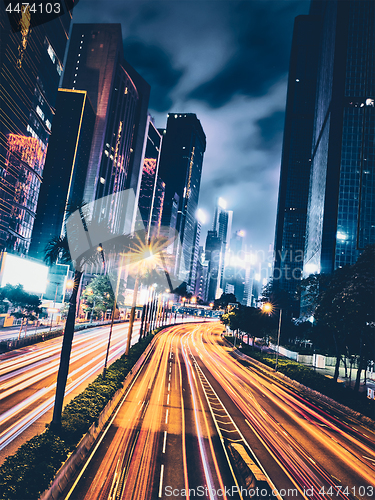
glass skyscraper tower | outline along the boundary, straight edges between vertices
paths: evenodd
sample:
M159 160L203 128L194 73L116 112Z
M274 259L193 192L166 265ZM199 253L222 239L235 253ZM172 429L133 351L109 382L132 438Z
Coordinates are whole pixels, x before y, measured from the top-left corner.
M295 19L290 61L287 98L284 132L275 238L273 288L287 290L293 300L294 308L293 314L298 316L299 308L298 286L302 273L306 226L311 160L311 145L312 141L319 45L320 20L317 16L303 15Z
M4 7L0 11L1 80L0 95L0 228L0 249L24 255L28 253L35 216L39 192L43 177L44 162L54 114L59 81L63 71L63 62L72 14L68 13L38 26L33 26L33 12L25 5L22 13L13 13L14 23L20 27L20 31L13 32Z
M159 171L159 175L165 183L165 194L162 221L162 225L168 227L173 224L174 206L178 198L178 213L175 227L179 235L179 242L175 249L175 270L177 276L188 284L191 260L191 256L194 249L195 240L196 218L202 170L203 158L206 146L206 137L200 122L194 113L187 113L183 114L169 114L166 129L163 135L163 140Z
M141 180L150 86L124 58L121 24L74 24L72 30L63 81L63 88L86 91L95 113L96 117L84 191L84 201L88 203L95 201L95 218L99 221L106 221L112 232L127 233L133 231L136 215L136 206L123 206L124 199L120 197L113 203L108 196L132 188L138 201Z
M375 86L374 65L375 3L370 0L312 0L309 15L296 17L291 54L278 206L275 241L274 286L288 291L295 300L294 315L299 313L298 283L302 277L314 273L330 273L338 267L354 263L364 246L375 242L375 221L374 108Z
M311 176L308 206L304 270L305 275L317 272L328 273L339 267L355 262L359 254L367 245L375 242L375 146L374 142L375 110L374 105L375 89L375 3L371 0L312 0L310 14L320 16L322 23L322 36L315 108L314 129L311 158Z

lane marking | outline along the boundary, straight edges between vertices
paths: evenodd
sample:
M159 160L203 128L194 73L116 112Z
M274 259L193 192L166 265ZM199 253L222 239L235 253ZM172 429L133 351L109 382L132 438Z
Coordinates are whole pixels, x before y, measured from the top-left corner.
M163 477L164 471L164 464L161 465L160 477L159 490L158 497L161 498L162 496Z
M168 421L168 417L169 409L166 410L166 415L165 422L167 425Z
M168 393L170 390L170 383L168 383Z
M170 382L171 378L171 374L169 374L169 379L168 379Z
M170 394L168 394L167 397L167 406L169 404L169 400Z
M164 437L163 446L162 453L165 453L166 447L167 431L164 431Z

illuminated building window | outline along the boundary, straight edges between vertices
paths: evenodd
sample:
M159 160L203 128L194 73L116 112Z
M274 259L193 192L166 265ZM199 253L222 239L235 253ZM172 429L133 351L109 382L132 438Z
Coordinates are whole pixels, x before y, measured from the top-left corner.
M39 115L42 120L44 120L45 116L43 112L39 106L37 106L36 109L37 114Z
M53 63L55 63L56 58L55 53L51 45L49 43L48 46L47 50L48 54L50 57Z

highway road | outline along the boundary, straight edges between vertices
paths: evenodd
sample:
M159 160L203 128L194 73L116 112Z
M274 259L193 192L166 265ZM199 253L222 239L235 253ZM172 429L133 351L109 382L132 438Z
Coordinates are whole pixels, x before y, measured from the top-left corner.
M237 491L245 484L262 498L369 499L375 497L375 432L350 419L346 414L325 404L304 398L293 388L262 373L253 365L244 366L221 339L222 326L216 323L173 326L159 336L142 368L135 377L123 400L87 462L72 485L65 492L64 499L130 499L185 498L190 488L190 498L241 498ZM248 498L244 491L242 498Z
M59 365L62 337L50 340L5 353L0 354L0 466L8 455L14 454L21 444L45 429L45 424L50 422L52 417L57 375ZM64 406L78 394L102 372L108 342L109 330L109 325L92 328L75 333L73 342L69 375L65 395ZM108 366L125 352L127 340L128 323L114 324L108 362ZM134 326L131 345L138 341L139 335L140 321L135 321ZM191 321L193 318L185 318L184 321Z
M57 373L59 365L62 337L53 339L6 353L0 355L0 465L7 456L14 453L22 443L44 430L45 424L51 421L56 385ZM80 331L75 333L72 349L69 375L66 389L64 405L82 391L102 371L108 341L109 325ZM128 323L114 324L109 355L109 364L122 355L125 351L127 339ZM132 345L138 341L140 321L135 323L132 339Z

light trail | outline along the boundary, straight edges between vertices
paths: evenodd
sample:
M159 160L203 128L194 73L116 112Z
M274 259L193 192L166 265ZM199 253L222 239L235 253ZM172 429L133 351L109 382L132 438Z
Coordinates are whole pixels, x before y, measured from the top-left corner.
M0 449L3 458L8 447L18 438L22 438L22 433L44 416L53 407L56 382L62 339L57 338L33 346L33 351L23 355L24 349L18 351L14 357L5 360L1 363L0 378L0 396L2 411L0 415ZM108 340L108 333L109 327L102 327L93 329L78 335L73 341L70 369L65 395L67 396L75 392L78 388L82 388L103 369L105 350ZM127 332L127 325L120 324L114 327L109 359L114 362L125 351ZM133 333L133 344L139 333L139 324ZM22 397L26 391L27 397ZM41 383L46 386L41 388Z
M201 347L204 351L202 359L204 364L246 417L251 428L273 456L301 492L308 487L314 486L315 498L321 498L317 493L322 485L336 487L336 483L330 474L309 455L290 433L285 431L279 423L261 407L269 401L287 416L302 433L310 437L311 441L328 450L339 460L344 468L348 468L366 483L370 485L374 484L374 476L372 467L364 461L352 450L347 450L347 445L332 439L327 439L327 427L323 429L315 423L311 424L311 419L318 419L345 439L372 456L373 452L368 446L336 426L335 419L322 414L316 409L310 408L307 402L303 403L302 398L280 384L274 382L270 383L262 376L242 366L228 355L229 349L217 345L218 335L212 336L204 332L204 341ZM260 391L260 386L263 398L259 400L254 395ZM337 497L349 498L338 490Z

